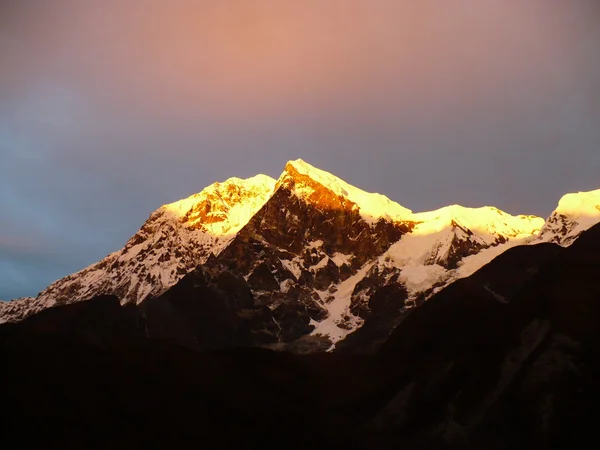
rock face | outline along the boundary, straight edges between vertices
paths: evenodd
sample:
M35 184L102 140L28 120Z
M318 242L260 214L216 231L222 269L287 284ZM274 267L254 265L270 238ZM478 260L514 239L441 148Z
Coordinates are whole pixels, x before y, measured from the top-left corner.
M197 306L208 317L203 319L195 313L199 323L211 328L210 314L231 333L233 324L256 331L252 338L232 338L231 345L250 342L281 348L321 351L332 348L354 333L353 347L372 352L403 319L405 313L456 280L467 277L509 248L519 244L556 241L566 246L596 218L595 193L566 197L548 223L534 216L512 216L493 207L467 208L456 205L425 213L414 213L382 195L365 192L328 173L297 159L288 163L278 180L261 175L245 180L233 178L210 186L200 193L157 210L121 250L84 270L53 283L36 298L0 303L0 322L15 322L50 307L113 294L124 304L155 305L184 301L173 297L172 292L189 297L187 306L203 301L203 295L189 288L185 276L194 273L218 280L221 275L249 292L252 300L243 308L237 308L237 300L222 295L208 296L226 304L224 308ZM556 228L555 216L569 224ZM195 325L194 339L199 339L199 331Z
M215 258L215 264L246 277L258 304L267 306L273 311L276 321L283 331L281 342L288 343L313 331L314 327L311 323L321 322L330 315L327 305L332 299L340 282L354 275L369 261L381 254L410 230L413 225L410 221L394 221L381 217L364 219L359 206L346 197L299 171L306 168L302 165L289 163L276 185L273 194L267 202L240 231L232 243Z

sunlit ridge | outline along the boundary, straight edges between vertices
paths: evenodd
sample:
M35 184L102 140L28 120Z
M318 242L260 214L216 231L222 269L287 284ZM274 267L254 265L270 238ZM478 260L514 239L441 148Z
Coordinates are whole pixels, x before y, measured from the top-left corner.
M282 183L295 172L307 177L335 194L352 202L364 220L371 225L382 219L394 222L411 222L415 224L411 234L425 236L438 233L454 226L463 227L483 237L506 236L517 239L538 235L546 222L543 218L531 215L511 215L494 207L488 206L473 208L456 205L451 205L432 211L415 213L381 194L364 191L328 172L317 168L300 159L286 163L286 168L278 180L262 174L247 179L233 178L212 184L201 192L179 201L163 206L163 210L173 214L188 227L200 228L215 236L230 236L236 234L258 211L269 199ZM582 222L597 222L600 215L600 190L567 194L560 200L556 213L566 215ZM294 195L307 201L313 191L313 187L294 181Z
M180 221L184 221L187 227L201 226L205 231L215 236L225 236L237 233L258 211L266 202L273 192L276 180L266 175L260 174L247 179L242 179L234 177L222 182L218 182L209 186L202 191L187 198L170 204L164 205L162 209L175 215Z

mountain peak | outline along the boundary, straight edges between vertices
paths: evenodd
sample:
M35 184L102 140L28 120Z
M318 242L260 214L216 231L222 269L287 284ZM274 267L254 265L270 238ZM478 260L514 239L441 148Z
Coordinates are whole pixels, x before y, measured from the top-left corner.
M600 215L600 189L592 191L574 193L570 193L563 196L559 202L556 212L568 216L581 218L586 216L591 217L595 217Z
M394 202L384 195L377 193L370 193L351 185L335 175L315 167L301 159L297 159L286 164L284 171L276 184L283 185L294 192L298 197L307 200L314 200L316 190L324 188L339 198L348 200L354 204L365 221L370 224L376 223L381 218L397 222L405 221L413 212Z
M170 204L165 205L160 209L175 215L178 220L190 227L196 226L213 235L218 236L226 235L235 233L241 229L267 200L272 193L275 186L276 180L266 175L260 174L250 178L242 179L236 177L230 178L223 182L215 182L200 192L189 197Z
M437 210L413 214L413 220L420 223L415 230L415 234L429 234L440 231L452 223L456 223L478 234L493 236L503 235L507 237L520 238L528 237L537 234L544 225L544 219L535 216L525 215L513 216L495 207L487 206L474 208L457 205L451 205Z
M540 240L552 242L565 246L572 244L582 232L588 229L600 221L600 189L592 191L566 194L562 197L556 209L547 220L545 225L540 233Z

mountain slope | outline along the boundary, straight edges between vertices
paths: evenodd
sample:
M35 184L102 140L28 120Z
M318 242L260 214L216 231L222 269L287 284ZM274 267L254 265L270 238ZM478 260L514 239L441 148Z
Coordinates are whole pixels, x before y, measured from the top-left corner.
M183 200L163 206L153 213L140 229L126 244L123 249L113 253L97 263L55 282L33 299L24 299L0 305L0 322L18 320L51 306L88 299L100 295L109 294L118 296L122 302L140 302L150 295L158 295L174 284L186 274L207 260L209 256L222 250L271 195L275 180L265 175L260 175L247 179L231 178L224 182L211 185L201 192Z
M347 343L353 347L359 346L369 351L385 340L407 310L421 304L429 297L458 279L470 275L466 270L476 270L490 261L485 258L473 259L486 252L501 254L500 248L509 248L535 236L544 223L543 219L533 216L512 216L493 207L470 208L454 205L434 211L411 215L416 224L412 231L392 246L372 263L363 279L358 282L346 301L349 311L362 319L363 329Z

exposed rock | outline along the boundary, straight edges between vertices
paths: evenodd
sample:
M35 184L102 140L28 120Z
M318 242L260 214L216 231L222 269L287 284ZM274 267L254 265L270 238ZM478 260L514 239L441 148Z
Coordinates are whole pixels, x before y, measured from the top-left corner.
M315 274L314 287L318 290L324 290L328 288L332 285L339 283L340 279L340 275L338 266L330 259L328 258L327 264L325 266L318 269Z
M260 262L254 269L248 278L248 282L253 291L279 291L280 287L279 283L273 274L271 268L264 262Z

